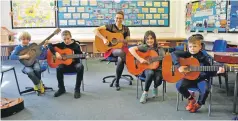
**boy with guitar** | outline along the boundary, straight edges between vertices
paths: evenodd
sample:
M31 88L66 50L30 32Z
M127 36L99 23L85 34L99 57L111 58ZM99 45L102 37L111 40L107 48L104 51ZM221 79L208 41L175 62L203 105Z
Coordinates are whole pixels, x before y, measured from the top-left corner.
M82 63L80 63L80 59L78 58L72 60L74 61L69 65L60 64L57 68L57 77L59 90L54 94L54 97L56 97L60 96L66 92L64 84L64 82L63 77L64 79L63 73L71 73L75 72L77 73L75 89L74 98L80 98L80 90L81 82L83 78L84 71L84 67ZM49 44L48 47L52 54L53 53L56 57L56 58L61 60L65 58L62 58L62 54L61 56L58 51L57 53L54 48L56 47L60 49L67 49L65 48L71 49L74 53L72 54L82 54L81 48L80 47L79 42L76 41L72 39L72 37L70 31L66 30L62 32L61 36L64 41L64 42L59 43L55 44Z
M209 89L208 91L209 86L209 82L207 80L212 76L216 74L213 72L201 72L198 78L194 80L190 80L183 78L180 86L179 84L178 86L178 90L184 97L188 99L188 105L186 106L186 110L190 111L192 113L196 112L202 105L204 105L209 93ZM201 66L210 66L209 57L202 53L201 50L201 41L203 40L203 36L198 34L194 35L192 35L188 40L188 52L180 51L176 51L172 53L171 53L173 64L178 67L178 71L184 74L185 75L189 72L186 68L189 66L181 66L179 60L180 56L182 58L188 58L192 57L197 59L199 62ZM193 96L189 93L188 89L193 87L197 87L200 91L199 92L199 96L198 101L195 100ZM224 71L225 71L223 67L219 67L219 71L218 69L217 73L224 73ZM205 83L206 85L206 89L202 89L202 87L198 86L202 83Z
M105 45L109 45L110 44L107 38L104 37L100 32L100 30L106 30L113 33L121 33L126 41L128 41L130 38L130 32L129 28L122 24L122 23L124 19L124 13L121 11L120 11L116 13L115 20L115 24L111 24L102 26L99 27L94 30L95 35L102 39L103 40ZM115 87L116 85L116 90L119 91L120 89L119 83L119 79L120 79L124 68L125 60L126 53L125 52L127 48L123 49L122 48L118 48L116 49L111 49L107 51L104 55L104 58L106 58L110 56L114 56L118 57L118 61L116 69L116 82Z
M158 45L156 40L156 36L154 32L152 31L147 31L144 36L144 44L137 46L129 48L130 53L141 63L147 64L151 64L148 61L138 55L136 51L145 52L150 51L148 50L153 50L157 52L159 56L161 56L165 55L165 51L161 48L158 48ZM141 104L142 103L146 103L148 95L149 88L153 80L154 80L154 87L152 91L152 95L153 97L157 97L158 95L158 88L156 88L162 84L162 74L160 68L159 70L160 65L158 68L153 70L149 69L146 70L142 73L144 73L146 78L145 81L145 89L140 99Z
M38 60L35 60L32 66L26 66L25 65L24 70L30 79L31 79L35 86L34 85L34 90L38 92L38 96L39 94L43 94L45 92L42 80L41 79L41 69L40 64ZM21 41L21 45L16 46L10 56L10 59L13 60L18 60L27 59L31 58L29 54L28 53L23 55L19 55L19 52L31 45L29 42L31 41L31 35L27 32L23 32L19 34L19 40ZM46 47L48 41L46 39L46 41L42 47L41 48L42 52L46 51L45 47Z

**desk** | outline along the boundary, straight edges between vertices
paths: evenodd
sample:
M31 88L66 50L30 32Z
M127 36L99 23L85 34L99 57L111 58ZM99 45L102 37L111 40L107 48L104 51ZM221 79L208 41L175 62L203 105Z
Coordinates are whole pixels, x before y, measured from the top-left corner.
M236 64L232 64L226 63L226 65L231 66L237 68L237 70L235 72L236 76L234 88L234 92L233 105L233 113L236 114L237 112L236 111L236 107L237 95L238 91L237 93L238 89L237 90L238 86L238 63ZM233 57L238 54L238 52L208 52L208 54L212 56L213 58L214 56L214 54L222 55L226 55L226 56L230 55L230 57Z

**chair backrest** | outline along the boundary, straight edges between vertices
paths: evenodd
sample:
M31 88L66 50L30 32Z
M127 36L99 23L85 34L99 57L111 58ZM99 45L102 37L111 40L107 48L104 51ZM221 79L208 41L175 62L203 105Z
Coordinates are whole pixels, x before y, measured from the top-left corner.
M45 60L47 57L47 52L48 48L46 48L44 52L43 50L41 54L39 57L36 58L40 60Z
M217 52L226 52L227 45L227 41L225 40L215 40L214 45L212 51Z

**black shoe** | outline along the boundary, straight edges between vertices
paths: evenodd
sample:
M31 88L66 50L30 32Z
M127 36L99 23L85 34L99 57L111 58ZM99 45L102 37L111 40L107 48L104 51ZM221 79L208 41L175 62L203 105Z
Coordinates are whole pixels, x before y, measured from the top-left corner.
M78 92L79 91L75 91L74 96L75 100L76 99L81 97L80 91Z
M59 89L54 95L54 97L58 97L65 93L66 92L65 89Z
M120 89L120 88L119 84L116 84L115 86L117 91L121 90Z

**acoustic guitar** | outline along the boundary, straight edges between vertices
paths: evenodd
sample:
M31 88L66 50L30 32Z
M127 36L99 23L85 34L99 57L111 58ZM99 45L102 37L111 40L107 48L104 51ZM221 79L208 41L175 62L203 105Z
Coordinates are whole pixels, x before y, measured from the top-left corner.
M158 53L157 52L153 50L148 50L150 51L144 52L136 51L137 54L141 57L149 62L149 64L144 64L140 63L129 51L126 55L126 65L129 72L134 75L138 75L142 73L144 70L149 69L155 69L159 67L159 61L163 59L163 57L158 55Z
M10 116L24 109L24 102L22 98L11 99L7 98L1 98L1 118Z
M20 59L20 62L25 66L29 66L33 65L33 64L38 56L40 56L41 52L42 54L41 47L45 42L47 40L51 39L54 35L58 34L61 30L62 29L57 28L54 32L43 41L38 45L35 43L30 44L30 45L22 50L18 53L19 56L27 54L29 54L30 58L26 59Z
M162 71L163 79L167 81L167 82L174 83L184 78L190 80L196 80L199 76L201 71L205 72L208 71L217 71L219 70L219 66L200 66L200 65L199 61L195 58L180 58L179 61L181 66L189 66L186 68L189 72L185 74L181 73L178 71L178 67L174 66L173 66L172 62L172 58L170 54L164 57L162 65ZM227 71L238 71L238 67L226 66L224 66L226 72Z
M47 55L47 60L48 64L51 68L55 68L59 66L58 65L62 64L69 65L72 63L74 58L84 58L84 55L82 54L73 54L73 50L69 49L70 48L63 49L57 48L59 47L54 47L54 50L59 53L62 57L62 60L56 58L56 56L52 54L52 53L48 48Z
M113 33L103 29L98 31L102 34L100 35L104 36L109 42L109 45L105 45L103 40L100 37L96 36L95 37L95 45L96 49L100 52L106 52L111 49L114 48L114 49L117 48L121 48L127 44L127 41L124 40L124 36L120 33ZM139 42L136 40L131 40L128 42Z

